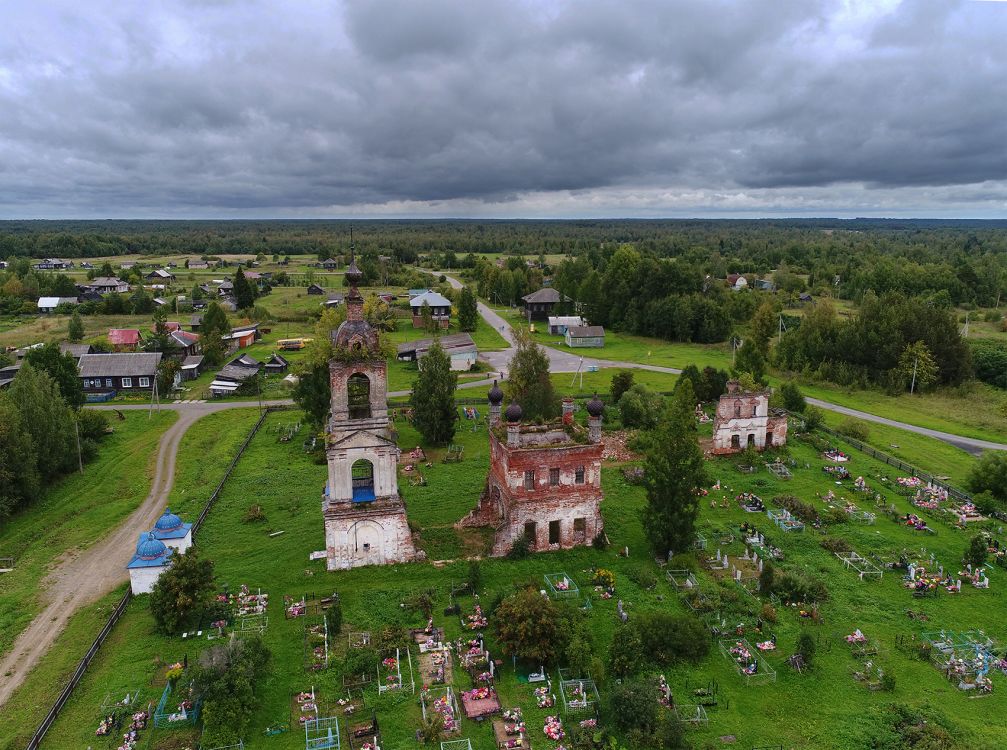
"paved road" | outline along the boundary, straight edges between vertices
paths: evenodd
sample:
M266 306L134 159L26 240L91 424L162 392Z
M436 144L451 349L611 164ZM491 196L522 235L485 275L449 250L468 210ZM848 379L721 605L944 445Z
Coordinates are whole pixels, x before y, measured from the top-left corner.
M985 450L1007 450L1007 444L966 437L905 423L813 398L806 398L807 402L821 408L867 421L890 426L943 441L976 456ZM580 356L547 346L542 346L549 358L551 372L576 372L579 367L617 368L640 369L671 374L679 374L681 369L630 362L611 361ZM493 310L480 302L479 311L483 318L505 337L510 345L508 349L495 352L486 352L479 355L497 371L504 375L514 348L514 338L508 322ZM462 288L461 282L448 275L447 279L453 288Z

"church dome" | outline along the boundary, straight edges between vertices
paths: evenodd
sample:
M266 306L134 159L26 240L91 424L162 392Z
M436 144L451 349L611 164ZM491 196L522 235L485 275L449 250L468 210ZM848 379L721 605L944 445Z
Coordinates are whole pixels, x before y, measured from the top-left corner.
M596 393L591 400L587 402L586 407L588 414L592 417L599 417L602 415L604 408L604 404L598 397Z
M143 560L153 560L164 556L167 552L167 547L163 542L155 538L153 532L149 532L146 538L141 540L138 544L136 550L136 556Z
M491 404L498 405L503 401L504 396L505 395L495 379L488 393L488 399Z
M518 422L521 420L523 413L521 406L515 402L511 402L505 410L505 418L510 422Z
M364 320L345 320L332 335L332 343L336 348L353 351L359 349L369 352L376 353L379 348L378 332Z
M162 516L158 520L155 525L155 529L162 531L171 531L180 528L183 523L179 516L171 512L169 507Z

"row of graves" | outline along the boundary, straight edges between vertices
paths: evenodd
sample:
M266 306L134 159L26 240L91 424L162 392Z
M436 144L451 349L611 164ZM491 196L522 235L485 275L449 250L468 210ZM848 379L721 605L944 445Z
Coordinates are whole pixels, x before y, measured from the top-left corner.
M943 591L952 594L961 594L963 590L963 581L970 588L981 591L989 591L990 584L988 574L992 567L988 565L974 567L970 562L957 571L957 576L953 576L950 569L946 570L933 553L921 548L917 553L903 551L897 564L898 568L905 571L903 582L904 587L910 590L915 598L936 597Z
M997 655L996 644L981 630L960 632L949 630L941 630L922 634L922 639L930 648L931 660L935 667L942 672L949 681L963 691L973 691L981 696L993 692L993 684L990 677L991 670L1007 673L1007 660Z
M140 689L122 692L107 693L100 707L100 718L94 734L98 741L105 740L120 750L132 750L138 747L142 732L147 729L151 714L151 706L142 702Z

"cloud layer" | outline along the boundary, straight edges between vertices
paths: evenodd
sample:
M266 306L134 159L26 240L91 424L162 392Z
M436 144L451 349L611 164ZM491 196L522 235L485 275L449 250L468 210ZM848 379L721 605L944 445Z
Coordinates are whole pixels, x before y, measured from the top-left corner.
M923 0L680 0L353 0L343 3L168 0L160 3L21 3L7 11L6 32L0 38L0 216L418 216L940 215L1007 216L1007 3Z

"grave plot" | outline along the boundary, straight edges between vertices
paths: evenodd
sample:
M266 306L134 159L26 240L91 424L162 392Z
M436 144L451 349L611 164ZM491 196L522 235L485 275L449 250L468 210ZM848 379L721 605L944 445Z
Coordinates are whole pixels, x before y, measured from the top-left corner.
M872 562L855 551L851 551L847 553L836 552L835 555L844 565L848 570L856 571L860 581L869 580L882 580L883 574L883 570Z
M410 694L415 692L415 685L410 653L408 649L401 649L397 648L393 651L386 651L377 667L378 690L380 694L391 691L407 690ZM403 654L407 659L402 659Z
M776 682L776 673L759 653L745 638L740 639L723 639L719 641L719 647L725 658L734 663L736 670L748 686L772 683Z
M465 715L469 720L481 721L490 716L501 712L502 708L494 686L490 685L479 685L461 693L462 705Z
M668 580L674 587L680 591L684 590L695 589L699 585L695 575L692 571L682 569L680 570L669 570L666 574Z
M708 724L709 720L706 710L701 704L676 704L673 709L675 714L679 721L685 724L695 726Z
M563 703L564 712L569 713L595 712L599 703L599 694L595 682L587 678L570 678L561 669L560 674L560 693Z
M307 671L318 671L329 667L330 648L327 621L323 614L304 617L303 640L303 658L304 666Z
M361 631L359 632L348 632L348 647L357 649L370 647L371 641L371 632Z
M767 463L766 467L768 471L779 479L786 481L792 479L792 474L787 466L781 462L777 461L772 463Z
M994 689L989 674L991 668L999 668L1001 663L994 653L995 644L982 630L960 632L945 630L923 633L923 641L931 646L933 653L932 662L946 677L962 691L975 691L981 694L988 694Z
M580 598L580 592L577 584L565 573L561 572L559 573L545 574L544 577L547 592L550 598L560 600L576 600Z
M339 750L341 743L337 717L326 717L308 720L304 725L305 735L305 750L328 750L332 749Z
M269 596L260 589L252 592L247 585L242 583L237 594L226 591L217 595L217 601L229 605L232 612L232 620L236 629L243 632L262 632L268 628L268 618L267 611Z
M472 631L481 630L487 627L488 620L483 611L481 605L476 601L472 613L461 613L460 618L462 628Z
M541 685L533 689L533 695L537 708L542 709L546 709L553 708L556 704L556 697L552 687L551 680L547 679L545 685Z
M852 656L860 660L876 657L879 653L879 648L877 642L870 639L858 628L851 634L846 635L844 638L850 649Z
M194 699L192 682L184 682L182 676L175 680L170 680L165 687L154 713L153 720L154 727L160 729L169 729L195 726L198 720L201 706L199 701Z
M473 750L470 740L466 739L455 739L457 740L444 741L440 743L440 750Z
M243 741L239 739L237 743L223 746L219 746L204 748L200 744L200 750L244 750L244 746Z
M867 660L862 667L853 671L853 678L858 682L864 685L868 690L875 691L882 690L884 683L884 669L873 662L873 660Z
M452 659L451 650L445 646L421 652L418 658L418 667L420 675L421 685L437 686L449 684L453 681Z
M527 736L525 723L521 709L519 707L512 709L502 711L502 718L494 719L493 724L494 738L498 749L505 750L510 750L514 748L526 749L531 747Z
M350 750L380 750L380 729L376 715L373 711L369 718L363 718L353 722L347 720L347 740Z
M444 629L433 626L433 618L429 618L427 625L421 629L414 629L410 630L410 636L418 647L420 654L430 651L439 650L444 647Z
M960 585L955 583L950 574L946 574L943 565L939 563L932 552L927 558L927 551L922 549L919 555L909 558L904 555L900 560L900 566L906 570L903 580L904 587L911 590L914 598L920 598L937 596L942 589L952 593L960 592Z
M292 694L289 701L290 707L290 725L303 727L309 720L315 720L319 718L319 697L314 686L307 690Z
M760 513L765 512L766 508L764 503L759 496L749 492L743 492L735 497L735 499L743 510L750 513Z
M328 597L318 597L313 591L299 596L284 595L284 615L287 620L308 615L317 615L327 609L334 601L338 601L338 593Z
M99 710L100 718L95 733L95 737L122 737L122 746L128 746L131 741L139 742L141 731L147 728L149 717L147 708L141 704L141 691L135 690L122 693L106 693Z
M786 509L781 508L767 511L767 515L770 520L781 529L788 532L797 531L797 532L805 530L805 524Z
M564 729L562 720L559 716L549 715L544 720L543 732L548 739L558 743L566 737L566 733Z
M442 717L444 733L455 734L460 732L461 726L457 701L451 686L427 688L421 692L421 709L424 720L435 713Z

